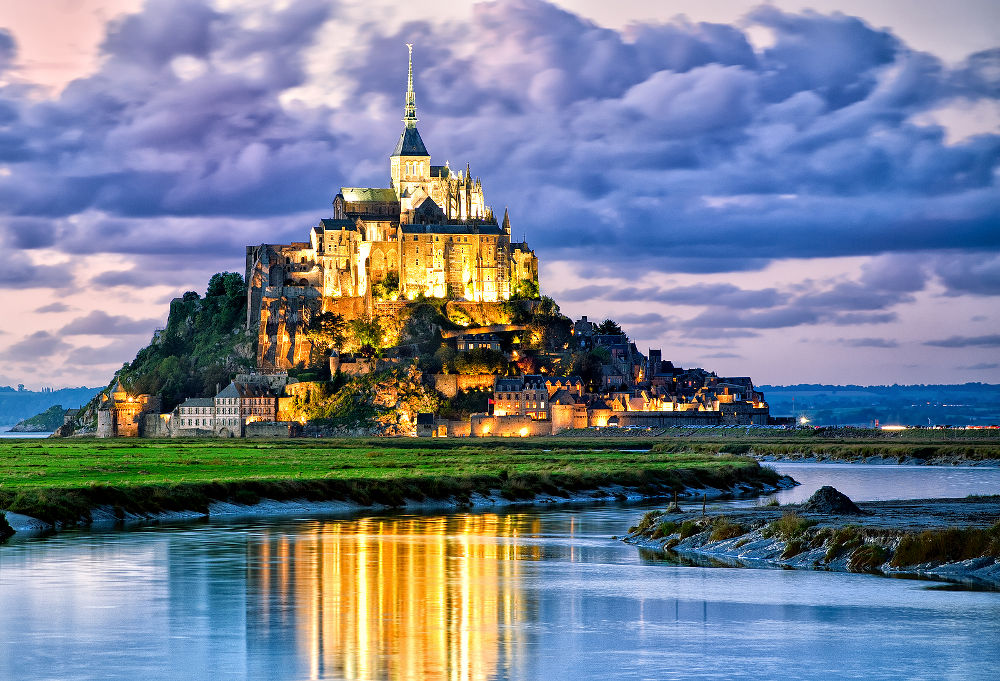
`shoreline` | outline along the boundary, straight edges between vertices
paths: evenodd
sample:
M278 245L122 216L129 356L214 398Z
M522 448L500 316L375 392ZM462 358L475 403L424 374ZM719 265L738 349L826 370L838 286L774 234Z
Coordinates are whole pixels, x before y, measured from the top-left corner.
M471 492L419 498L393 495L404 489L412 490L407 481L395 481L386 488L386 481L371 481L381 483L380 491L389 497L378 501L369 499L366 504L345 494L322 499L294 495L279 499L262 494L251 503L236 500L242 495L250 492L249 487L231 486L234 491L223 498L210 498L190 507L164 508L153 510L129 509L113 504L93 504L86 509L87 517L75 521L57 520L49 522L29 513L0 509L0 519L4 514L15 536L38 536L76 527L107 528L128 528L162 523L212 519L271 518L298 516L317 516L356 513L364 511L381 512L386 510L445 511L522 506L546 507L552 505L643 501L670 498L674 495L683 500L716 500L726 498L751 498L791 488L798 484L788 476L781 476L774 482L751 476L749 480L741 480L728 487L688 486L679 489L668 484L653 483L642 485L605 484L590 488L574 489L549 484L547 489L515 495L499 486L480 487Z
M702 564L719 564L724 566L781 569L799 569L876 574L886 576L914 576L1000 589L1000 496L983 496L962 498L859 502L860 514L808 511L803 504L736 509L723 515L651 512L621 540L636 547Z
M856 465L933 466L946 468L959 467L982 468L1000 468L1000 458L976 459L969 459L949 457L942 457L927 459L915 457L901 457L873 456L851 459L834 456L818 456L814 454L790 455L757 455L752 455L760 464L777 463L810 463Z

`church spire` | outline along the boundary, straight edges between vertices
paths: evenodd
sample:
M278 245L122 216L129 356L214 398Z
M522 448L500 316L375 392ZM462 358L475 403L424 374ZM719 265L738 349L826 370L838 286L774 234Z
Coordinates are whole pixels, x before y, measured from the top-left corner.
M408 64L408 79L403 121L407 128L415 128L418 120L416 116L415 94L413 88L412 44L406 44L409 53Z

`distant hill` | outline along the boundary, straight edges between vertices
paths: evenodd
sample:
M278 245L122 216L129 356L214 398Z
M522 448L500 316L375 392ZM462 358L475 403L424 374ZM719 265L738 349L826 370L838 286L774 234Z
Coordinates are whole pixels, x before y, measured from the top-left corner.
M18 390L9 386L0 386L0 427L12 426L20 421L41 413L56 405L60 405L65 408L79 408L93 398L103 387L86 387L66 388L44 392L38 391Z
M883 385L877 386L804 384L785 386L760 385L773 415L805 416L811 425L841 425L870 426L877 419L881 425L985 425L1000 424L1000 384L967 383L946 385Z

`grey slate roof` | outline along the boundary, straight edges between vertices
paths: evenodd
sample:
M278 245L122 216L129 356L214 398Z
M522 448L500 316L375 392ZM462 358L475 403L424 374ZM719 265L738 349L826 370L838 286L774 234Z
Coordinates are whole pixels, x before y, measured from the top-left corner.
M356 224L354 221L345 219L344 220L330 219L321 219L316 231L319 232L329 230L333 231L342 229L345 230L356 230Z
M187 398L179 407L214 407L214 400L211 398Z
M406 224L400 225L401 229L404 234L469 234L499 235L503 234L502 230L494 224L484 223L479 223L475 225L462 223L463 224L432 224L428 225L420 224Z
M391 156L429 156L425 146L416 127L405 127L397 144Z

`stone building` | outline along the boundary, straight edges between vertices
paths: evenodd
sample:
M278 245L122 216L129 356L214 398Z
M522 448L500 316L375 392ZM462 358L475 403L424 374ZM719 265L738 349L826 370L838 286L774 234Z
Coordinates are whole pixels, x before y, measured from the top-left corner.
M109 392L103 395L97 411L97 437L138 437L142 435L144 414L158 412L161 405L160 397L146 394L140 395L129 395L119 380Z
M240 437L245 435L247 423L274 422L277 416L278 398L276 394L266 382L254 382L248 383L233 381L213 398L189 398L177 407L171 420L170 434L175 437L201 436Z
M411 49L402 133L389 159L389 188L343 187L333 200L333 217L321 220L310 230L309 241L284 245L263 244L247 247L248 329L258 336L258 366L286 368L308 359L310 348L302 333L310 315L321 311L336 312L348 319L373 315L379 302L412 300L424 296L476 303L495 303L507 300L522 290L537 290L538 260L526 243L512 241L509 214L498 220L486 202L481 179L473 177L470 166L456 172L446 163L435 166L417 128Z

